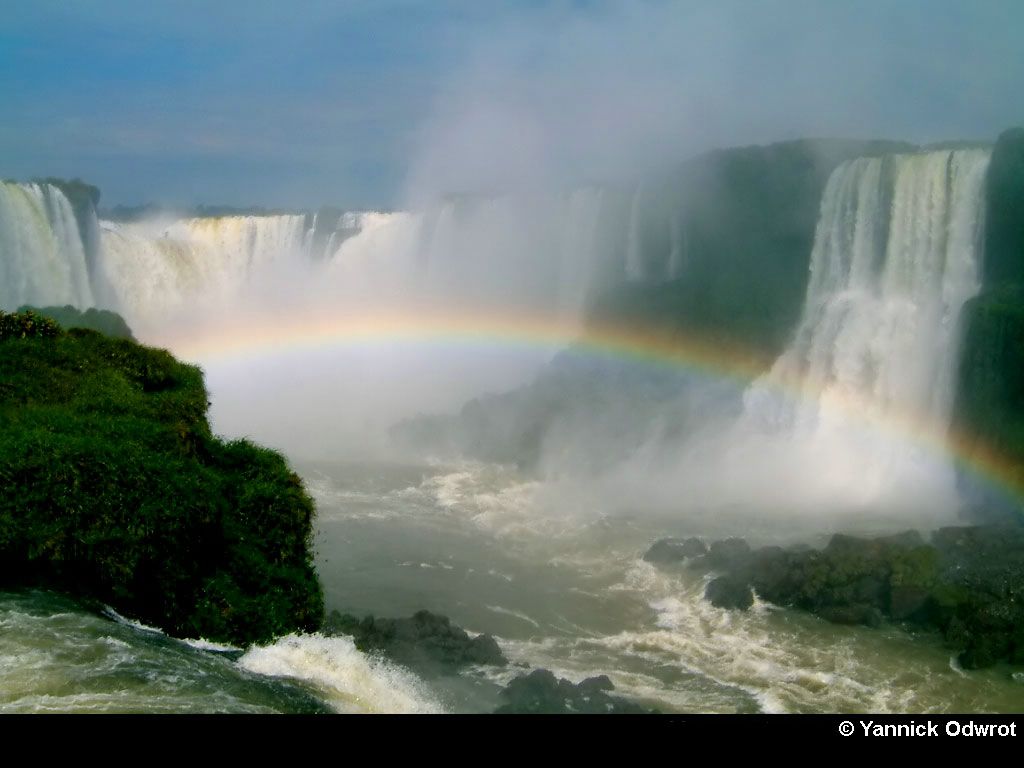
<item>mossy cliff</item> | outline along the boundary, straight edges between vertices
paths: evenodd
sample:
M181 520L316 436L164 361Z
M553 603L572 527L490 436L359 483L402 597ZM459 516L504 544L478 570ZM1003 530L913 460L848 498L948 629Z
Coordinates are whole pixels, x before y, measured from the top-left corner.
M243 440L226 442L212 436L206 417L208 401L200 369L176 361L169 353L83 329L64 330L51 320L32 313L0 314L0 558L0 586L46 586L94 599L175 635L246 644L293 631L318 629L323 619L323 598L310 553L314 504L280 455Z
M963 312L963 339L955 416L956 428L967 436L969 454L993 449L1017 469L1017 480L1024 484L1024 128L1003 132L995 145L986 179L986 205L983 292L965 305Z

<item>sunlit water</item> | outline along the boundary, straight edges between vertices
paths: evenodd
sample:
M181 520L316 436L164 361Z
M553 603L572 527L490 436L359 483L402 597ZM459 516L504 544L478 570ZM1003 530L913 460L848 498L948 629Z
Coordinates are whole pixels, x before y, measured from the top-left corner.
M557 488L528 479L509 468L478 464L453 467L300 465L319 506L316 555L330 609L399 617L423 608L442 613L470 631L493 633L513 665L505 670L471 669L454 678L419 678L410 671L357 651L349 639L291 635L268 647L233 653L210 652L203 643L177 641L142 627L100 615L66 599L42 593L0 594L0 711L307 712L486 712L498 705L497 687L528 668L543 667L572 680L607 673L620 694L666 712L831 712L842 711L979 712L1024 710L1024 675L1004 666L974 673L958 670L937 636L912 636L895 627L876 629L835 626L803 614L758 603L746 614L716 609L702 599L704 578L685 570L659 570L639 559L652 540L667 535L721 536L730 533L710 515L691 523L639 510L588 512ZM767 540L769 529L747 531L754 543Z

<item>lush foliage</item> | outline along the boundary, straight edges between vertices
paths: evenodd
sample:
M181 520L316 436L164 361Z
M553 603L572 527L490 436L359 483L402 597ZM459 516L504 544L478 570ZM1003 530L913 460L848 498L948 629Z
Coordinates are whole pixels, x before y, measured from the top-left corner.
M63 333L53 322L29 313L0 315L0 425L0 583L49 586L93 598L178 636L197 636L238 643L264 640L286 632L318 628L323 618L322 592L312 564L310 544L314 506L301 483L279 455L245 441L223 442L212 435L206 420L207 397L200 369L176 361L169 353L78 328Z
M11 314L0 311L0 341L8 339L30 339L55 338L61 334L61 329L58 323L49 317L45 317L32 311L28 311Z

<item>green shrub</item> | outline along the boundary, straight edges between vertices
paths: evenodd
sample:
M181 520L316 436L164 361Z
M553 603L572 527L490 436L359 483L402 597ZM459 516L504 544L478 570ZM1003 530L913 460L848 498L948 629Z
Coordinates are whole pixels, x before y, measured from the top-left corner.
M247 644L292 631L317 629L322 621L323 601L310 550L314 504L280 455L242 440L226 443L213 436L206 419L207 397L200 369L180 363L167 353L86 330L63 331L54 323L30 312L0 317L0 459L0 584L51 587L93 598L176 635Z

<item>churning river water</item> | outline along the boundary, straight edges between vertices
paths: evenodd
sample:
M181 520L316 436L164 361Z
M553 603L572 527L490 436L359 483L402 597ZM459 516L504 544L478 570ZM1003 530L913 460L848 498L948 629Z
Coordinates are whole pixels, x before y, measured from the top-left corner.
M684 570L659 570L640 558L657 537L696 534L711 539L731 534L714 515L679 518L642 510L591 511L551 483L539 483L508 467L484 464L452 466L343 465L310 463L298 466L319 506L315 553L329 608L362 615L403 617L423 608L446 615L469 631L493 634L512 664L504 669L477 668L453 677L420 678L412 671L358 651L347 637L288 636L267 647L236 649L174 639L115 614L99 615L66 598L39 592L0 593L0 711L219 712L488 712L499 703L499 687L530 668L544 667L572 681L607 673L618 693L664 712L1002 712L1024 710L1024 674L1005 667L967 672L959 669L937 636L913 636L894 626L875 629L831 625L815 617L761 603L744 613L717 609L702 599L705 577ZM748 523L745 535L754 544L771 540L770 531Z

